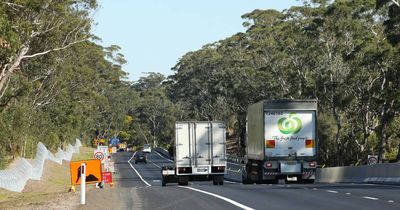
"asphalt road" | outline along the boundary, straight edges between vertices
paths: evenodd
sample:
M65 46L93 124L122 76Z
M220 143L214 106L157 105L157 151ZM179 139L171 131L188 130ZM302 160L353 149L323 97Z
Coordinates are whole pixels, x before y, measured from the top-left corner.
M273 185L244 185L235 181L240 179L240 165L229 164L227 178L232 181L226 181L223 186L214 186L211 181L207 182L190 182L188 186L179 186L174 183L168 183L166 187L161 187L161 166L166 165L172 165L171 161L154 152L148 154L148 164L141 163L135 164L132 159L133 152L121 152L114 155L117 173L115 178L120 186L114 190L118 191L119 208L124 209L228 209L245 209L288 210L293 209L300 210L325 209L353 210L364 209L379 210L400 209L400 186L357 184L325 184L321 183L311 184L298 184L286 185L282 183Z

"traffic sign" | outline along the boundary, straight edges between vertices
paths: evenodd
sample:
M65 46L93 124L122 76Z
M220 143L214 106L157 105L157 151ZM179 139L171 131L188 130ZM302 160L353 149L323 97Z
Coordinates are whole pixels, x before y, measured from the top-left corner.
M81 179L81 164L84 163L86 164L86 169L85 173L86 177L86 184L102 182L102 178L101 161L97 159L92 159L94 160L73 161L70 162L70 166L71 184L74 185L80 185Z
M95 150L94 153L94 158L99 160L102 161L104 160L104 153L101 151L99 151Z
M378 163L378 155L368 155L368 165L373 165Z
M97 150L100 151L102 151L105 157L108 157L109 156L108 147L109 146L98 146Z
M113 182L112 179L112 172L104 172L102 173L103 177L104 183L112 183Z

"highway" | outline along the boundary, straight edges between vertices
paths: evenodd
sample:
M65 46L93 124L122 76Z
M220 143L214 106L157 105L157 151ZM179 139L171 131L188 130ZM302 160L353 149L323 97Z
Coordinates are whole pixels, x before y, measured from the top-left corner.
M140 163L134 164L132 152L121 152L114 154L113 158L116 162L117 173L115 178L119 186L114 190L119 190L118 202L122 202L123 209L248 209L285 210L294 209L299 210L322 209L327 210L331 209L346 210L364 209L381 210L400 209L400 186L363 184L328 184L324 183L308 184L287 184L281 183L273 185L244 185L239 182L240 176L240 165L228 164L229 172L226 176L232 181L225 181L224 186L214 186L211 181L207 182L190 182L188 186L179 186L175 183L168 183L166 187L161 187L161 175L160 168L164 165L173 165L172 161L152 151L148 156L148 164ZM88 204L90 210L90 198Z

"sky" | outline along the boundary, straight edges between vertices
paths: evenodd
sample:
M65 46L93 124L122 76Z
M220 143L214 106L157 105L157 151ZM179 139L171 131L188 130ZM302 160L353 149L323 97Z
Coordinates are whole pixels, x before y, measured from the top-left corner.
M301 1L291 0L172 0L99 0L100 8L94 15L95 25L91 31L102 40L99 44L106 47L114 44L122 47L121 51L128 63L123 66L123 70L129 73L128 80L136 81L141 77L146 76L146 72L158 72L167 76L174 73L171 69L186 52L194 51L209 43L224 39L239 32L244 32L245 28L241 25L244 21L241 16L256 9L275 9L280 11L295 5L301 5Z

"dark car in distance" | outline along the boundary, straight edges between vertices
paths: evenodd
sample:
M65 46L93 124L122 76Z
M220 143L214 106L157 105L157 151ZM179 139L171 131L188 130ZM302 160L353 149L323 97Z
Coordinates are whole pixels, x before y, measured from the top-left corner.
M137 164L139 162L145 162L143 163L147 164L147 159L146 154L145 154L141 151L137 151L139 152L136 152L135 156L134 154L135 164Z

